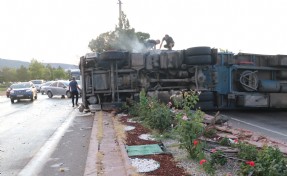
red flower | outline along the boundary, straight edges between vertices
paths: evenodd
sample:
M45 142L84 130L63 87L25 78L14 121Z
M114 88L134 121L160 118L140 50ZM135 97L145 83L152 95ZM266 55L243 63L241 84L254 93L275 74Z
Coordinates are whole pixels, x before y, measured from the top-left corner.
M236 145L238 143L238 139L235 139L234 142Z
M198 141L196 140L194 140L193 144L196 146L198 143Z
M254 167L255 166L255 162L253 161L247 161L246 164L251 165L249 166Z
M207 160L204 159L200 160L200 165L203 165L206 161Z

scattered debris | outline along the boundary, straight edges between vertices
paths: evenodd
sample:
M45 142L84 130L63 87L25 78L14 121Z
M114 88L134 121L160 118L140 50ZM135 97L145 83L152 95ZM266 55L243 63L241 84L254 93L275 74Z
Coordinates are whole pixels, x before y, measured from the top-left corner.
M154 139L150 134L141 134L139 137L140 139L147 140L155 141L155 137Z
M132 166L136 168L137 168L137 172L141 173L146 172L150 172L155 170L159 168L160 166L159 162L156 161L152 159L145 159L133 158L135 159L130 159L131 161Z
M133 126L127 126L123 129L125 129L125 131L130 131L136 128Z

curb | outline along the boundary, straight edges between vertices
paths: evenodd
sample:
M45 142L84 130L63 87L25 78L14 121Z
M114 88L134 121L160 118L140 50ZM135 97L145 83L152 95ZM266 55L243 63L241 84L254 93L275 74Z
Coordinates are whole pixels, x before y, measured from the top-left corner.
M84 172L84 176L97 176L97 172L96 161L97 161L96 154L98 151L97 147L95 146L98 146L97 136L96 121L97 121L95 117L97 115L95 114L94 113L94 117L91 135L90 140L89 148L88 149L88 153L87 157L85 170Z

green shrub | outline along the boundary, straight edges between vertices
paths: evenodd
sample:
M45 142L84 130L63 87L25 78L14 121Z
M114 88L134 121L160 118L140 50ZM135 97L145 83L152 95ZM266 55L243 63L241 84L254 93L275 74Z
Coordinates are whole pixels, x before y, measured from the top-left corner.
M278 148L269 147L265 146L259 153L257 158L256 160L255 173L256 175L265 176L286 176L287 174L287 168L285 160L283 155Z
M214 153L211 153L211 164L219 164L223 166L224 165L227 163L227 159L224 155L224 154L221 150L217 150L219 151L215 151Z
M255 161L258 155L258 151L256 147L252 145L251 145L241 142L240 141L238 145L236 145L239 150L238 157L241 159L252 161Z
M171 127L171 124L173 120L171 111L170 110L168 106L162 103L161 103L154 99L150 99L149 104L149 114L144 120L145 123L152 129L160 130L158 131L161 133L165 131Z

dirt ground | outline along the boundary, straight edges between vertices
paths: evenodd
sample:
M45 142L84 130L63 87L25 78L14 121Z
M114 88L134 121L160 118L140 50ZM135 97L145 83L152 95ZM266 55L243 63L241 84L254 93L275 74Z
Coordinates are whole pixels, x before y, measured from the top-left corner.
M144 173L144 175L163 176L186 176L188 175L183 168L179 167L171 154L154 154L156 155L135 156L129 158L141 158L152 159L159 162L160 164L160 168L156 169L155 171ZM129 121L127 120L132 118L129 116L124 116L118 119L123 124L127 126L133 126L136 128L134 129L126 132L127 136L126 143L127 146L135 145L156 144L161 144L159 141L147 140L140 139L139 136L142 134L151 134L150 130L142 126L141 124L132 122L127 122Z

